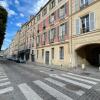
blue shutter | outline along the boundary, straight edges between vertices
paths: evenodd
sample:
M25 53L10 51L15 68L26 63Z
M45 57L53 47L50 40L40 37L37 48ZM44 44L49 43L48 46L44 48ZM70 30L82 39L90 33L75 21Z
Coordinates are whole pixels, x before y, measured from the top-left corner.
M89 4L90 4L95 0L88 0Z
M89 15L89 21L90 31L94 30L95 28L95 16L94 12L91 12Z
M76 34L80 34L80 19L77 19L76 22Z

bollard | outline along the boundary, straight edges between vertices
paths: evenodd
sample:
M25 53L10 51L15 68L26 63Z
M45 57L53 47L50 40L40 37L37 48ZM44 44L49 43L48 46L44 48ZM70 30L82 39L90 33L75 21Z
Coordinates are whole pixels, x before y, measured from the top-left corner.
M82 64L82 70L85 70L85 64Z
M100 70L100 65L99 67L99 72Z

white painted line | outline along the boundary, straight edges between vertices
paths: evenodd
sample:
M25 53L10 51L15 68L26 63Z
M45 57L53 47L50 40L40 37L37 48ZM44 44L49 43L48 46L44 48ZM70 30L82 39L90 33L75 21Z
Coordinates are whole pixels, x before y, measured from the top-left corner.
M0 89L0 94L2 94L10 92L14 90L14 88L12 87L7 87L9 88Z
M97 84L97 82L91 81L77 77L72 76L64 74L61 75L63 76L77 80L89 83L95 85Z
M59 81L57 81L51 78L46 78L44 79L52 83L65 89L65 87L63 86L67 85ZM84 94L85 92L80 90L78 91L74 91L76 94L80 96Z
M80 96L82 96L85 92L80 90L75 92L77 93L76 94Z
M72 98L62 93L51 87L41 81L37 80L38 81L34 81L34 84L38 85L38 86L48 93L54 97L58 100L74 100Z
M3 78L5 79L0 79L0 82L5 81L10 79L7 78Z
M37 93L30 88L27 84L23 83L24 84L21 84L18 86L26 98L28 100L43 100Z
M51 75L50 74L44 71L39 71L41 72L45 74Z
M90 85L84 84L80 82L75 81L67 78L61 77L57 75L50 75L50 76L64 81L67 82L74 84L87 89L91 89L93 87Z
M100 83L100 79L89 77L84 76L76 74L71 73L67 73L67 74L80 77L83 78L90 79L95 81L99 81Z
M65 84L59 81L55 80L51 78L46 78L44 79L58 86L63 87L67 84Z
M0 86L3 86L11 84L11 82L7 82L3 83L0 83Z
M0 78L7 78L7 76L3 75L5 76L0 76Z

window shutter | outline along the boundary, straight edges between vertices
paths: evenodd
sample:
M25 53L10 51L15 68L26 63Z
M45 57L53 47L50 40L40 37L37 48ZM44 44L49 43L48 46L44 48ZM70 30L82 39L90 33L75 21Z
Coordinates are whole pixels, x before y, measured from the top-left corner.
M75 0L75 11L78 11L79 9L79 0Z
M89 15L89 21L90 31L94 30L95 28L95 16L94 12L91 12Z
M88 0L88 1L90 5L93 1L94 0Z
M50 30L48 33L48 40L50 43Z
M68 34L68 22L66 22L65 25L65 34Z
M76 34L80 34L80 19L76 19Z
M59 25L57 28L57 36L59 36Z

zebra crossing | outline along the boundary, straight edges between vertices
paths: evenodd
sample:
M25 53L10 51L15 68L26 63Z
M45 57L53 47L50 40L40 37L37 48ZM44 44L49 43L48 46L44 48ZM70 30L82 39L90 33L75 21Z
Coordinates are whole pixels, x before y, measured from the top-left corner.
M71 73L67 73L65 74L61 74L59 75L55 74L51 74L49 75L50 77L42 79L43 80L37 80L32 82L32 84L36 86L36 88L43 89L41 90L47 93L51 96L55 98L55 100L75 100L74 98L76 95L76 98L82 96L86 91L90 89L94 86L100 82L100 79L89 77L84 76L76 74ZM43 98L42 97L41 95L44 93L42 91L41 94L39 93L27 83L21 83L23 84L19 84L18 87L20 91L26 99L27 100L48 100ZM68 88L67 88L68 86L66 85L71 84L72 86L81 87L77 90L71 90ZM69 93L70 91L71 95L69 95Z
M8 78L6 74L5 73L4 69L0 67L0 95L11 92L15 89L11 86L11 83Z

